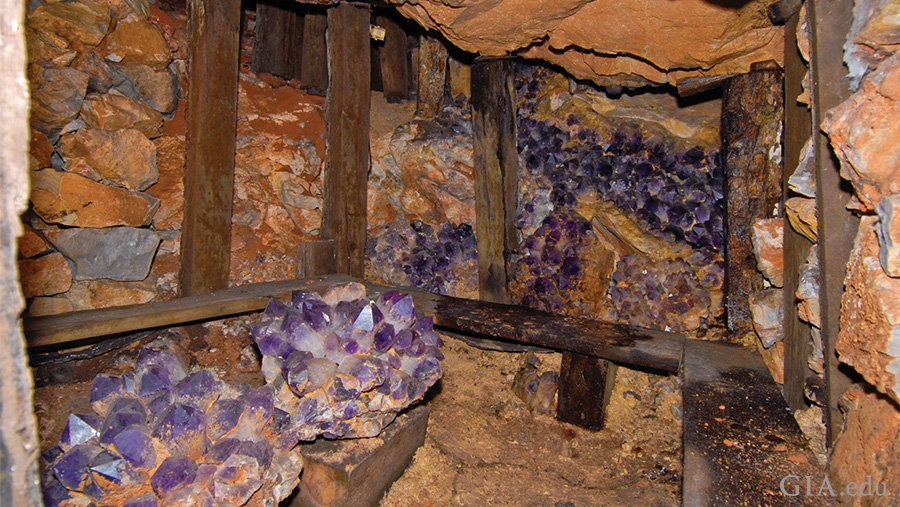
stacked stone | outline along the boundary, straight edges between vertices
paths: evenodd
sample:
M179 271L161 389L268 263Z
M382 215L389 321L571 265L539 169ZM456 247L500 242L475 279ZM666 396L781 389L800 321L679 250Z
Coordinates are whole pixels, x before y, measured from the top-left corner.
M645 138L640 130L625 128L604 132L588 125L573 113L561 119L540 119L539 107L546 107L545 82L553 78L550 70L519 65L515 82L519 100L518 141L520 172L520 208L518 224L524 238L512 263L513 280L523 304L549 310L575 309L584 305L579 300L586 262L584 255L595 243L590 223L578 215L585 202L611 202L620 213L636 224L640 234L653 236L681 251L661 268L649 256L635 255L619 259L614 280L610 284L611 317L634 323L648 321L644 310L660 311L649 298L654 294L639 292L650 285L668 287L667 278L682 280L685 287L697 287L696 297L683 298L679 307L687 317L665 318L654 312L650 327L696 328L715 302L710 293L721 289L722 271L724 176L718 154L697 146L688 149L676 148L674 144L658 138ZM546 251L548 224L564 224L561 245L553 245L561 256Z
M302 459L296 446L297 436L286 423L289 416L275 408L274 390L269 386L229 385L219 380L210 369L201 369L190 374L176 354L161 349L145 348L140 351L133 369L118 375L99 374L94 380L91 392L92 414L71 414L59 442L42 453L44 503L49 506L70 505L123 505L127 507L150 507L161 505L274 505L289 494L298 483Z
M285 425L301 440L311 440L320 434L330 438L351 438L375 436L394 419L398 412L420 398L442 375L439 335L433 330L433 318L416 314L411 296L395 291L385 292L374 301L367 299L364 286L356 283L330 287L322 296L312 292L296 292L288 305L273 299L265 310L262 321L253 328L253 335L263 356L262 373L276 394L275 407L286 415Z
M116 296L117 304L142 303L156 296L153 287L118 285L113 289L97 286L100 280L129 282L145 280L162 236L151 227L160 199L145 191L158 180L154 138L160 137L164 119L176 109L179 86L172 52L161 29L149 19L151 10L146 0L122 1L79 0L41 3L27 12L28 66L32 100L31 193L32 211L29 235L47 243L36 253L23 251L23 287L35 313L50 313L90 306L80 294L103 290ZM77 289L72 297L47 298L70 290Z

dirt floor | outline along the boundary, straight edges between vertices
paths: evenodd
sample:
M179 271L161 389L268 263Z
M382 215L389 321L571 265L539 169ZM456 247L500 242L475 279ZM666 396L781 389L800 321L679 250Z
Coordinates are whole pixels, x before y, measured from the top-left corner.
M532 415L513 391L514 376L525 363L528 354L477 349L455 338L444 336L444 376L425 398L430 410L426 442L416 453L412 463L379 504L383 507L470 506L536 506L569 507L617 505L680 506L681 472L681 396L678 378L619 368L605 429L595 433L558 421L547 415ZM166 345L187 357L194 367L213 367L226 381L262 384L256 354L246 326L250 316L152 335L104 356L70 366L54 366L58 378L70 375L69 382L39 387L34 398L42 449L59 439L68 414L90 412L89 393L93 374L130 368L139 345L155 339L154 345ZM541 371L559 370L560 354L538 353ZM47 366L35 371L38 378L48 378Z

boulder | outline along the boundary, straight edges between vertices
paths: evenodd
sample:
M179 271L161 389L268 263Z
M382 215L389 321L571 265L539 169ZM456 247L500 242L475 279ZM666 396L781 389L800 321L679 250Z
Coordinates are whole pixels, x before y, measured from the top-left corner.
M90 47L98 45L106 35L111 19L110 9L104 4L88 0L81 0L77 2L46 2L27 12L27 25L51 32L71 42L77 42Z
M155 183L158 179L155 145L140 132L134 129L112 131L93 128L85 128L61 137L59 147L68 169L79 160L84 161L101 176L101 181L125 187L131 190L144 190Z
M884 270L889 276L900 277L900 214L895 213L900 205L900 195L890 195L882 198L876 206L876 210L879 220L876 230L880 246L879 251L879 259Z
M804 236L814 243L817 243L817 216L816 199L801 197L792 197L785 201L785 211L791 225L796 231Z
M48 134L55 129L59 129L77 117L86 93L89 78L87 74L71 68L46 68L33 63L29 68L29 79L31 83L31 110L30 121L32 126L44 133Z
M82 104L81 111L81 117L88 126L106 130L120 130L132 128L139 131L148 138L152 139L157 137L161 134L163 119L162 114L147 104L126 96L117 90L113 90L105 94L88 94Z
M44 169L31 172L31 200L35 213L46 222L61 225L83 227L107 227L120 225L139 226L148 225L159 205L158 199L151 195L101 184L76 174L60 172L52 169Z
M19 275L24 297L29 298L37 296L50 296L67 291L72 283L72 272L66 259L59 252L54 252L47 255L31 259L19 260Z
M896 52L863 80L861 88L845 101L827 112L822 127L829 136L831 144L841 163L841 176L851 181L855 190L855 195L866 211L872 211L884 195L900 194L900 136L900 52Z
M102 229L68 229L46 232L47 238L74 266L74 280L85 280L108 279L123 281L138 281L146 278L161 238L155 231L143 228L123 227L113 227Z
M892 278L885 273L879 261L879 247L875 230L877 217L866 216L862 218L859 230L851 256L845 281L845 289L841 302L842 309L840 331L836 346L841 361L851 366L879 391L900 404L900 279Z
M158 69L164 69L171 60L171 52L161 31L158 27L132 13L118 22L115 28L106 38L98 49L105 59L112 62L122 62L142 64Z
M123 80L122 76L95 50L81 52L72 63L72 67L89 75L88 92L101 93L107 93L111 87Z
M770 219L760 219L753 224L751 230L751 237L754 254L757 260L757 266L767 280L775 287L783 287L784 266L783 243L783 230L784 220L780 217Z
M749 301L754 328L764 348L768 349L778 342L783 340L784 334L783 324L784 316L783 289L767 289L750 294Z
M175 74L167 69L158 70L146 65L123 62L116 67L125 80L116 87L123 93L128 96L141 101L157 111L166 114L172 113L176 108L178 100L179 90L178 80Z

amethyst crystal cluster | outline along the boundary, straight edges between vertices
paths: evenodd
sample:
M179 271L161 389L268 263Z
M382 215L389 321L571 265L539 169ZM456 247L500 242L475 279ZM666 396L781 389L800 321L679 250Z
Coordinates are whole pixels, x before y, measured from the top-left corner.
M274 505L289 494L298 482L302 459L296 446L298 438L287 423L289 416L275 408L275 393L269 385L253 389L245 384L232 386L221 381L211 370L202 369L190 374L177 355L165 350L144 347L140 352L133 368L120 375L99 374L94 380L91 391L92 414L70 414L59 443L42 452L44 501L47 506L70 505L121 505L127 507L154 507L158 505Z
M477 272L477 250L476 239L472 226L467 223L456 224L449 222L442 223L437 230L417 218L408 223L404 221L392 222L378 237L370 237L367 246L367 253L372 265L386 282L401 285L409 284L427 291L444 295L460 293L455 288L466 275Z
M375 436L396 417L396 413L421 397L442 376L440 342L431 317L416 315L411 296L395 291L382 293L375 301L367 300L364 286L356 283L330 287L322 296L313 292L296 292L288 305L273 299L264 312L263 319L252 331L263 358L262 374L276 392L275 408L287 414L287 424L301 440L310 440L321 434L329 438L366 437Z
M536 107L542 102L550 71L541 68L519 65L515 83L519 101L518 138L520 173L520 216L518 224L523 236L519 251L520 256L512 265L513 278L527 287L521 303L543 309L555 310L574 307L585 259L581 256L591 245L592 237L576 211L581 202L595 200L611 202L650 234L690 247L681 263L675 261L657 269L636 269L637 259L620 260L616 276L628 280L611 282L611 289L623 284L629 285L628 295L616 290L610 292L615 317L632 320L642 309L632 303L632 297L652 297L653 291L643 294L640 289L658 285L669 287L668 277L698 280L701 294L696 302L689 298L682 302L688 306L708 304L702 293L720 283L721 258L718 253L723 245L723 193L724 175L718 154L699 147L681 149L660 138L646 139L637 128L620 127L617 131L601 132L570 114L564 118L541 119ZM560 226L562 237L548 250L548 233Z

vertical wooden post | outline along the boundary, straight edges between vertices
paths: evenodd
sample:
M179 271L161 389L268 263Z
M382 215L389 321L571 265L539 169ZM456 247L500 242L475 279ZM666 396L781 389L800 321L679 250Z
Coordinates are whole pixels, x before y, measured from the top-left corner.
M309 241L298 244L297 270L296 273L298 279L303 279L326 275L335 273L335 262L334 241L328 240L320 240L316 241Z
M39 451L34 413L32 379L25 350L25 342L19 317L25 305L18 279L16 238L23 233L19 215L25 211L28 201L29 93L25 71L27 63L24 27L24 3L18 0L0 0L0 105L0 173L0 255L0 342L3 352L0 356L0 421L0 504L14 506L42 506L41 492L36 458Z
M381 72L384 95L388 102L398 102L409 98L408 80L409 68L407 50L406 34L402 26L389 16L379 14L376 18L376 24L386 29L384 44L379 50Z
M436 116L440 113L443 101L447 67L449 54L447 49L441 39L427 35L422 35L420 39L418 63L418 95L416 115L423 118L431 118Z
M722 130L723 149L725 153L726 199L725 255L726 259L725 290L727 321L734 341L741 341L747 332L752 332L752 320L749 307L749 294L763 288L763 278L757 269L750 238L752 224L756 219L773 217L780 215L782 173L781 136L783 117L782 71L774 63L770 65L754 65L751 72L731 78L725 85L723 97Z
M370 10L368 6L341 3L328 9L328 59L329 79L327 107L326 163L324 181L323 239L334 240L337 272L361 278L364 274L367 210L367 176L370 164L369 145L370 101L370 47L369 36Z
M799 268L808 258L811 242L792 228L785 213L783 246L784 252L784 334L785 356L783 393L791 410L798 410L806 407L805 394L805 379L809 375L808 360L811 349L811 334L809 325L799 319L795 294L799 284ZM806 105L797 102L796 97L802 92L802 81L806 72L806 66L797 47L796 32L799 16L794 15L785 25L785 114L783 196L785 200L793 195L786 184L799 162L801 149L811 134L811 115Z
M328 26L328 19L325 13L319 8L313 8L305 13L303 17L303 31L302 58L300 74L301 85L311 94L324 96L328 87L328 53L326 47L326 30ZM370 71L366 71L367 77Z
M479 289L481 299L494 302L509 303L506 260L509 252L517 246L517 230L515 226L515 218L518 188L517 171L515 91L513 85L513 62L507 59L477 60L472 68L472 102L476 213L476 230L479 272Z
M186 157L184 184L184 216L181 245L181 296L187 296L224 288L228 285L230 256L230 239L234 174L240 15L240 0L190 0L189 83L188 87Z
M256 36L254 41L251 64L251 69L255 72L265 72L289 79L293 76L293 53L292 49L294 21L297 16L295 11L274 5L259 2L256 6Z
M848 376L840 370L835 348L840 326L841 299L848 260L860 222L845 206L852 195L842 183L839 173L839 164L824 133L817 129L813 139L817 171L817 197L820 313L824 356L827 407L825 411L827 440L829 445L835 440L842 426L842 418L838 405L839 398L851 382ZM813 125L820 125L826 111L838 105L850 96L849 83L845 77L846 69L843 64L843 45L851 24L853 7L852 3L838 0L811 0L808 4L811 50L810 70L812 79L812 113Z
M603 429L607 412L606 408L612 393L617 366L609 361L595 357L568 352L564 352L560 371L557 411L557 419L592 430Z

